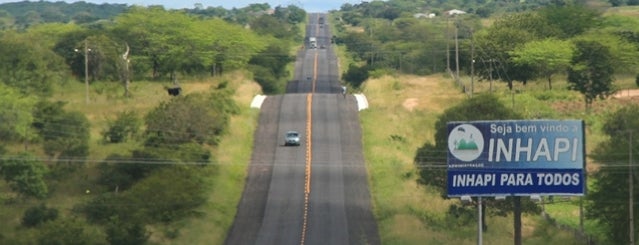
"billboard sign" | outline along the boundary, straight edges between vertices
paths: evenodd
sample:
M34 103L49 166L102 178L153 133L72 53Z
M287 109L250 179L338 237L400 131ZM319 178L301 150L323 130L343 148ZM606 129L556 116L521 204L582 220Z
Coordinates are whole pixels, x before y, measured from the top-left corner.
M448 169L447 184L449 197L470 196L504 196L555 195L583 195L585 191L585 141L582 120L508 120L506 121L489 121L451 122L447 124L448 140Z

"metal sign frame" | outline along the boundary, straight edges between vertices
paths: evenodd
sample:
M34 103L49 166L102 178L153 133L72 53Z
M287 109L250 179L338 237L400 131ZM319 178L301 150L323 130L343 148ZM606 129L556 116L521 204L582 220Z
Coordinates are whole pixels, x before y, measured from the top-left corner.
M583 196L585 192L585 148L584 125L583 120L508 120L498 121L449 122L447 126L448 136L448 171L448 197L475 196L519 196L542 195L564 195Z

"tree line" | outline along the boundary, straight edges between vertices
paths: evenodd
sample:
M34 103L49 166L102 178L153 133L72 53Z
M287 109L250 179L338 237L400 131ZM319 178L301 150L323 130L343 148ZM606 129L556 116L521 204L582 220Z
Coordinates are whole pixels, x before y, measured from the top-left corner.
M547 80L547 89L552 89L553 76L567 75L571 88L582 93L587 108L596 98L604 98L614 91L614 75L639 75L639 22L635 18L617 15L603 15L602 11L586 5L561 2L551 4L529 11L507 13L491 19L492 25L483 25L480 16L473 14L442 15L431 18L414 17L414 11L408 12L397 6L403 6L401 0L354 5L337 14L336 20L339 33L335 38L336 43L343 44L352 55L355 63L351 64L344 75L346 80L356 86L372 75L378 74L383 70L422 75L448 71L457 78L461 75L476 76L481 81L505 82L512 90L513 82L525 83L540 79ZM374 14L393 8L399 13L392 17ZM349 26L357 26L359 31L347 31Z
M85 114L67 109L67 102L52 100L53 95L63 92L69 83L86 82L92 87L99 83L119 85L121 93L118 98L136 97L126 87L130 81L147 81L179 85L180 80L218 76L237 70L248 70L266 93L282 92L289 75L285 65L294 60L291 47L302 40L299 24L306 20L306 12L296 7L276 7L272 13L261 10L269 5L250 5L247 9L257 9L240 22L228 15L224 18L182 10L167 10L160 6L143 7L133 6L110 18L84 22L74 20L45 23L40 22L18 27L7 28L0 32L0 123L0 176L10 193L3 197L3 205L19 205L37 199L41 204L29 207L22 215L21 225L30 236L10 236L0 233L0 244L146 244L150 236L148 226L152 224L169 224L198 214L195 210L207 200L207 181L217 173L211 149L217 146L229 127L230 117L240 111L232 97L234 92L227 82L222 82L208 92L181 95L161 103L142 116L136 111L119 111L100 133L102 145L135 142L136 148L96 160L96 188L90 198L76 204L69 214L45 204L56 190L51 183L60 183L80 174L90 156L92 122ZM177 238L179 231L166 231L165 237ZM88 229L90 225L101 229Z
M637 87L639 83L639 23L636 18L612 14L603 14L603 10L578 1L550 1L528 8L501 13L489 19L490 24L486 24L485 14L469 7L463 8L468 14L446 15L445 11L459 6L430 5L423 2L391 1L375 1L345 6L333 16L338 32L334 38L335 42L345 46L354 61L343 74L343 78L356 87L372 76L393 73L424 75L444 72L456 79L463 75L476 77L479 82L504 82L513 91L515 83L527 84L532 81L541 81L548 91L555 89L554 82L558 79L566 79L569 89L581 92L587 111L595 100L606 98L616 91L615 76L637 76ZM630 219L628 217L630 206L627 199L630 191L629 181L634 178L634 163L628 161L639 156L639 139L636 135L639 110L635 104L613 111L601 124L606 140L594 147L590 157L602 167L589 175L593 180L584 199L585 217L594 220L603 231L597 241L606 244L628 243ZM420 175L419 183L435 188L445 199L446 195L446 170L445 162L447 149L446 122L462 121L536 118L541 115L529 115L514 111L495 96L488 94L475 95L448 109L437 118L434 142L426 142L417 152L414 161ZM485 215L505 215L519 210L526 213L540 213L539 206L528 200L510 197L504 202L484 199ZM452 229L459 225L472 225L477 217L473 208L452 204L447 213L444 229ZM416 16L416 12L437 14L432 18ZM611 5L637 4L632 1L620 1ZM556 118L560 115L543 114L548 118ZM632 196L636 196L638 188L634 188ZM442 9L427 8L437 6Z

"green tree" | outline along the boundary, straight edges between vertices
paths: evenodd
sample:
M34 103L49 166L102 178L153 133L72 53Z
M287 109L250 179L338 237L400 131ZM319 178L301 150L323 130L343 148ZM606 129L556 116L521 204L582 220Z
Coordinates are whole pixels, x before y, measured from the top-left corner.
M118 217L113 217L106 227L107 241L113 245L141 245L146 244L150 236L150 234L145 228L144 224L138 223L134 223L121 221Z
M202 20L178 11L167 11L162 8L155 7L151 8L134 7L127 13L119 16L115 19L115 23L109 30L115 40L120 40L126 42L130 45L134 71L150 68L152 76L156 78L168 74L174 78L177 73L195 73L208 72L213 75L234 69L243 68L254 54L265 47L263 40L249 30L240 25L232 24L218 18ZM147 72L147 70L137 72Z
M33 121L33 117L31 113L32 108L35 106L36 98L32 96L26 96L20 93L17 90L0 83L0 137L6 141L17 140L31 140L35 138L35 132L30 128Z
M201 34L208 38L203 39L207 51L213 54L209 57L213 59L212 68L213 74L221 74L225 71L229 71L246 68L246 66L253 57L262 51L271 43L270 39L261 37L239 25L231 24L219 19L213 19L196 23L198 31L202 30ZM209 28L214 25L217 28Z
M296 33L293 25L289 24L286 20L279 19L273 16L269 15L262 15L250 22L251 29L257 33L263 35L271 35L279 39L287 39L291 40L295 37Z
M122 56L126 49L126 41L121 41L113 39L112 37L103 33L95 33L76 43L74 48L75 64L82 62L82 69L76 74L81 74L84 78L84 62L87 62L89 75L92 81L98 80L115 81L120 81L121 73L123 69ZM87 60L85 61L84 50L85 41L88 49Z
M275 7L275 10L273 16L277 17L277 18L285 21L288 23L293 25L301 23L306 20L307 14L306 16L306 12L302 9L294 5L290 5L286 7L279 6Z
M558 6L550 6L542 9L539 13L545 21L543 21L562 31L558 38L567 38L577 36L598 25L600 21L600 13L596 10L585 5L572 4L574 5Z
M478 95L464 101L446 110L443 114L439 116L435 126L435 143L427 142L420 148L419 148L415 157L415 162L420 170L420 183L436 187L445 197L447 184L446 175L446 162L448 143L447 123L454 121L496 120L507 120L520 119L523 117L500 102L495 96L489 95Z
M634 73L639 71L639 20L631 18L625 18L618 16L611 16L605 18L600 28L594 29L574 39L581 41L595 41L607 47L612 57L612 64L615 68L615 72L620 73Z
M108 129L102 132L103 137L105 142L114 143L118 143L125 142L129 139L137 136L142 125L142 121L134 111L125 111L118 114L116 120L108 122Z
M146 117L146 133L147 138L146 143L147 146L160 147L176 144L193 143L199 143L216 144L218 136L223 133L227 125L229 116L213 110L215 106L207 95L203 94L189 94L189 95L178 97L167 102L163 102L157 107L148 113Z
M605 140L597 145L591 156L594 160L602 166L593 175L593 185L589 186L587 198L586 213L587 217L596 219L599 226L603 228L610 244L623 244L628 242L628 231L629 219L628 215L629 171L631 167L636 172L636 162L629 163L629 159L639 159L639 113L639 106L633 105L621 108L608 116L603 126L603 133L607 136ZM635 178L634 196L639 195L639 190L636 186L637 182ZM635 211L635 221L639 217Z
M16 16L16 24L19 28L24 29L39 24L43 22L41 16L37 11L33 10L30 10L25 13L19 16Z
M170 166L155 172L151 175L143 180L135 184L130 190L123 194L123 199L134 207L139 207L139 211L152 222L169 222L181 219L192 213L193 209L204 203L207 198L203 179L206 167L182 165Z
M14 25L15 19L8 11L4 10L0 10L0 30L4 30L9 29Z
M43 96L47 96L52 93L53 85L61 83L64 79L66 70L62 59L47 47L45 43L40 43L40 39L30 35L17 33L12 31L2 33L4 34L0 38L0 78L0 82L17 89L24 94L31 94Z
M260 85L265 93L272 94L283 91L285 80L289 77L289 73L287 69L287 64L295 60L294 57L289 54L289 45L285 42L275 43L270 45L263 51L255 55L249 62L249 69L254 73L254 78Z
M533 70L529 69L526 65L516 64L511 58L510 52L530 41L537 40L555 35L557 30L545 22L540 16L533 13L520 13L516 14L511 14L497 20L491 27L480 30L474 35L475 45L477 52L475 60L481 61L476 63L475 71L481 78L488 79L497 77L506 82L511 90L513 87L513 81L517 80L525 83L534 76Z
M78 207L87 217L90 222L105 223L112 222L115 217L124 223L135 224L144 224L158 222L170 222L184 218L194 213L194 209L203 204L207 198L206 192L208 188L205 184L205 178L214 170L209 167L205 166L180 164L182 165L168 165L151 173L146 177L135 183L128 189L116 194L110 192L99 195L85 204Z
M97 182L106 187L110 191L118 192L127 190L129 188L138 181L146 177L155 170L160 168L167 163L172 163L161 160L158 156L150 155L145 152L138 150L132 152L131 156L126 156L117 154L109 155L98 167L100 174Z
M354 32L352 33L348 33L338 38L337 43L345 45L347 50L359 60L367 60L369 57L373 49L377 44L375 40L371 39L368 35L358 32Z
M54 220L58 218L58 210L54 208L49 208L43 203L37 206L31 207L25 211L22 220L22 225L28 227L34 227L48 221Z
M614 69L612 65L612 58L608 49L600 43L592 41L577 41L575 44L575 50L571 62L571 66L568 70L568 80L570 89L578 91L583 94L587 111L594 100L598 98L603 99L613 93L613 79Z
M43 142L43 147L46 154L55 158L65 158L68 160L82 158L88 155L90 131L90 124L85 115L79 112L68 112L63 109L65 102L52 102L41 101L36 106L34 113L34 126Z
M48 187L44 179L48 170L46 166L32 154L24 152L10 158L0 161L0 172L5 180L9 183L9 187L13 190L25 196L29 196L39 198L45 198L48 193Z
M419 170L420 177L418 183L430 186L438 190L443 198L447 198L447 177L446 168L447 164L448 140L447 123L454 121L498 120L505 120L522 119L521 115L501 103L498 98L490 94L480 94L464 101L446 110L443 114L439 116L435 125L436 132L434 138L434 143L428 142L418 149L414 159L414 162ZM486 214L500 215L505 215L509 212L514 211L513 206L506 202L500 202L488 199L484 199L486 206L492 208L492 212ZM521 202L522 211L533 213L539 212L539 208L530 201ZM451 207L450 212L462 212L455 207ZM516 203L520 200L515 199ZM448 213L454 215L454 213Z
M37 237L37 245L86 245L101 244L99 242L100 235L88 231L84 228L88 225L77 219L58 219L52 222L48 222L43 225Z
M369 76L368 72L370 67L366 66L360 67L354 64L350 64L347 71L342 75L343 79L354 87L359 88L362 83L366 80L367 80Z
M571 60L573 47L571 42L551 38L538 41L532 41L521 46L510 52L511 58L516 64L523 65L527 65L535 68L535 70L545 77L548 82L548 88L552 90L552 76L557 73L563 71L568 68Z
M155 78L168 73L173 79L178 69L193 58L200 57L201 52L195 44L193 40L194 32L193 25L195 18L180 12L174 11L167 11L160 7L133 7L126 13L118 16L115 20L115 24L112 31L122 40L127 40L133 51L133 54L140 55L137 59L144 62L148 62L152 70L152 76Z
M263 93L268 94L278 94L283 92L284 88L283 84L273 73L273 71L265 67L258 65L250 65L247 67L253 74L253 78L260 86Z
M128 204L123 201L120 194L109 192L97 195L84 203L79 204L74 208L86 216L87 221L91 223L101 224L105 224L114 217L121 217L126 218L129 220L136 219L138 215L131 215L119 214L119 211L123 213L128 210L122 207L130 206L133 207L130 203ZM133 211L132 208L127 211Z
M620 15L607 15L601 19L599 26L577 37L576 40L592 41L596 41L608 48L613 58L613 67L615 67L615 72L620 73L635 73L639 71L639 19Z

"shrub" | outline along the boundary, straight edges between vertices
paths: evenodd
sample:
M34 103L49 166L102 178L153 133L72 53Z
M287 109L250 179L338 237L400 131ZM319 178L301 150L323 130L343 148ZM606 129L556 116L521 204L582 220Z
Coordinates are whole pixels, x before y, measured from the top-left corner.
M38 225L48 221L57 219L58 215L58 210L54 208L46 208L45 204L41 204L41 205L29 208L25 212L22 219L22 225L28 227L34 227Z
M138 117L136 113L132 111L128 111L119 113L116 120L108 123L109 125L107 130L102 132L103 137L105 142L112 143L118 143L125 142L129 139L137 135L142 124L142 120Z
M218 143L219 138L225 131L228 125L230 116L228 111L231 108L219 108L222 104L219 99L210 99L215 95L223 96L222 92L212 94L191 94L179 97L163 103L148 113L145 119L146 123L146 139L145 146L152 147L157 147L170 146L178 144L193 143L214 145Z
M59 219L54 221L43 224L37 235L35 244L42 245L74 245L97 244L96 239L99 235L96 231L88 229L86 223L78 219Z
M361 67L356 66L358 65L350 64L348 69L342 76L344 80L350 84L355 88L359 88L359 87L363 82L367 80L369 76L368 72L368 68L367 66Z
M113 218L106 228L107 240L109 244L118 245L135 245L146 244L151 234L145 229L144 224L137 222L122 222L117 218Z

